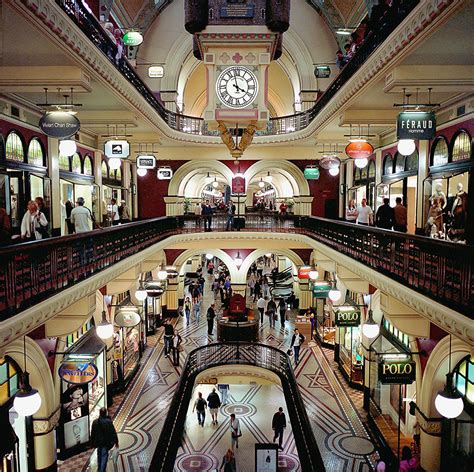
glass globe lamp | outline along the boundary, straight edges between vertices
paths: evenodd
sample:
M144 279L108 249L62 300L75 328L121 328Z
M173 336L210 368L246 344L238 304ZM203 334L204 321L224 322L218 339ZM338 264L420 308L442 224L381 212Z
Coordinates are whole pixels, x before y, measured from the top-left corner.
M448 382L453 379L448 379L445 389L439 392L435 399L435 406L437 411L444 417L449 419L453 419L459 416L463 412L464 408L464 403L462 398L460 394L453 389L452 384Z
M109 158L108 162L109 166L110 169L113 170L119 169L121 166L121 160L118 158Z
M337 302L341 297L341 292L335 287L333 287L328 293L328 295L329 299L333 302Z
M409 156L410 155L414 152L416 148L415 141L411 139L400 139L398 143L397 148L398 152L403 155L405 156Z
M375 338L379 335L380 331L380 329L379 324L374 321L372 312L373 311L369 310L369 316L365 323L363 324L362 329L363 334L369 339L371 339Z
M316 280L318 278L319 274L317 270L310 270L308 274L309 278L312 280Z
M137 175L141 177L145 176L147 173L147 169L142 168L138 168L137 171Z
M75 141L71 139L64 139L60 141L59 142L59 154L65 156L72 156L77 150L77 146Z
M334 167L330 169L329 168L329 173L331 176L335 176L339 175L339 167Z
M38 412L41 406L42 402L41 397L37 389L32 388L29 382L29 372L24 372L21 376L20 385L20 389L15 396L13 405L16 412L21 416L31 416Z
M96 332L98 337L102 339L107 339L113 336L113 326L107 319L105 309L102 313L102 320L96 327Z
M354 160L356 168L364 168L368 163L368 159L366 158L357 158Z

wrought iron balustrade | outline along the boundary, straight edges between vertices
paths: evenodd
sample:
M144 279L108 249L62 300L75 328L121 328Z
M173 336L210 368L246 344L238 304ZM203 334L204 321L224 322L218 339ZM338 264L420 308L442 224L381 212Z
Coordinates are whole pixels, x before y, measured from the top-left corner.
M473 319L474 293L474 246L458 244L387 230L321 218L259 214L245 214L245 225L240 231L285 233L292 232L306 235L432 299ZM199 216L152 219L71 236L52 238L41 241L18 244L0 249L0 322L95 274L173 234L184 234L204 232L204 225ZM213 216L212 231L225 231L227 218L225 214Z
M288 356L282 351L274 347L256 343L219 343L200 347L190 352L185 363L178 386L169 406L168 413L163 425L161 434L150 465L150 470L166 472L173 469L178 449L181 444L189 403L191 399L196 378L198 374L210 368L222 365L243 364L255 366L272 371L280 378L292 427L292 431L297 449L302 471L315 472L324 471L325 469L297 384Z

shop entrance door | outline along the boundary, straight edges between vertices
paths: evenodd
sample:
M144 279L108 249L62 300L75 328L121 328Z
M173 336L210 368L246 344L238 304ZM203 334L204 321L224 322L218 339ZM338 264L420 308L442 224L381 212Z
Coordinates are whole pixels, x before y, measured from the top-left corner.
M7 174L4 173L0 174L0 206L5 208L10 218L13 233L18 233L20 230L21 222L23 215L26 211L26 201L24 183L24 176L23 172L13 172L7 171Z

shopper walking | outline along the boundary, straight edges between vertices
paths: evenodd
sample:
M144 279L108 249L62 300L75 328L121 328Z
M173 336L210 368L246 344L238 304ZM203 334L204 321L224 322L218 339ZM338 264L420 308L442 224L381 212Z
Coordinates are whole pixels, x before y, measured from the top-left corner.
M275 327L275 321L276 313L277 309L275 301L271 298L267 306L267 314L269 318L270 327Z
M282 450L283 436L284 429L286 428L286 418L282 407L280 407L273 417L272 424L272 428L274 432L273 442L275 442L278 437L279 439L279 449Z
M285 327L286 309L287 307L284 299L282 298L281 297L278 307L280 316L280 320L281 328L283 331Z
M240 424L234 413L233 412L230 416L230 427L231 437L232 451L234 451L234 447L238 449L238 438L242 436L240 428Z
M216 315L215 312L215 305L213 302L209 308L208 307L206 318L207 318L208 328L208 335L211 336L213 335L214 319Z
M201 306L201 300L199 299L194 303L193 308L193 310L194 318L197 324L198 326L200 322Z
M217 418L219 409L221 405L221 401L219 396L214 387L212 391L209 395L208 394L207 401L208 405L211 416L213 426L218 424L218 422Z
M77 206L71 211L70 220L74 227L75 234L91 231L92 229L93 217L91 211L86 207L84 205L85 202L83 197L78 197L76 203Z
M24 240L40 240L44 238L49 236L47 230L48 222L44 214L40 212L37 205L35 201L32 200L28 202L27 211L24 216L22 220L21 227L21 238Z
M263 296L261 295L257 302L257 308L260 314L260 321L263 325L265 306L265 300Z
M411 450L409 446L404 446L402 450L402 455L399 468L399 472L410 472L419 470L419 462L416 456L412 456Z
M127 205L125 200L121 200L120 213L120 221L122 224L127 223L131 221L130 211Z
M407 209L402 203L402 198L397 196L396 200L396 204L393 209L394 213L394 230L406 233L407 231Z
M234 454L232 450L233 449L228 449L226 453L223 458L222 463L219 470L225 472L235 472L237 471L236 466L236 462Z
M261 293L261 283L260 278L258 278L255 283L254 286L254 295L253 302L254 302L260 297Z
M106 472L107 464L110 449L114 446L118 448L119 446L118 437L115 428L111 419L108 415L106 407L102 407L100 410L99 417L92 423L91 438L91 444L97 448L98 462L98 472Z
M198 424L203 427L204 426L205 416L205 411L207 407L207 402L203 399L202 394L201 392L198 392L198 397L195 402L193 408L193 414L196 409L197 414Z
M170 321L169 319L165 319L164 324L164 341L165 357L169 357L172 347L172 340L174 335L174 331L173 326Z
M182 339L180 335L179 334L177 329L175 329L174 332L172 339L172 343L173 361L174 366L179 366L179 361L180 353L182 349L181 342L182 344Z
M292 338L290 349L293 348L294 351L295 363L298 364L299 360L300 347L302 346L305 340L305 336L304 335L299 333L298 329L295 329Z
M367 201L364 197L361 202L361 207L360 205L357 209L358 214L357 219L357 223L361 225L365 225L368 226L373 224L373 212L370 206L367 205Z
M191 306L191 302L189 297L186 297L184 304L184 309L186 320L186 325L189 326L190 322Z

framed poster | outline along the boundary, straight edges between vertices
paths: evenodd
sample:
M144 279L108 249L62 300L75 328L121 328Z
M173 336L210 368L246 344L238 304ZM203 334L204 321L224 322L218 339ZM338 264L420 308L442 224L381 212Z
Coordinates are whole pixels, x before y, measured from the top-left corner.
M64 424L64 434L65 448L68 449L78 445L87 443L89 440L89 420L88 416L85 416Z
M270 443L255 443L255 472L278 472L278 445Z

